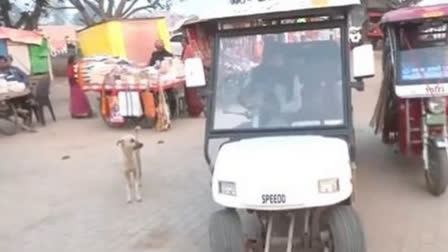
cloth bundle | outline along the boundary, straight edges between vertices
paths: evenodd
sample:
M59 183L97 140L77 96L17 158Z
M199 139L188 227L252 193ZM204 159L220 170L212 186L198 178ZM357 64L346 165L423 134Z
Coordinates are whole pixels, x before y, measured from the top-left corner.
M99 56L84 58L77 64L76 69L78 69L76 78L77 77L80 82L86 85L100 85L104 84L109 85L152 85L157 84L160 82L169 82L184 77L184 69L183 62L179 59L168 59L163 61L163 68L157 69L154 67L142 67L125 60L115 57L99 55Z
M24 83L16 81L8 81L4 78L0 78L0 95L1 93L16 92L21 92L25 91L26 87Z

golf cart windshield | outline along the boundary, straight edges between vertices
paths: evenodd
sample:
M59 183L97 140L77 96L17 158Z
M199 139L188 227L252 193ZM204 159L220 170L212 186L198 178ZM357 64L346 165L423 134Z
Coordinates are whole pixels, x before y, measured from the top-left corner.
M435 84L448 81L448 65L447 22L433 22L413 24L407 24L399 27L398 31L399 61L398 84L405 85L428 83Z
M219 41L219 59L217 69L216 98L215 102L213 130L263 129L294 128L315 128L338 127L345 125L345 120L342 77L341 31L338 27L313 30L275 33L269 33L221 37Z

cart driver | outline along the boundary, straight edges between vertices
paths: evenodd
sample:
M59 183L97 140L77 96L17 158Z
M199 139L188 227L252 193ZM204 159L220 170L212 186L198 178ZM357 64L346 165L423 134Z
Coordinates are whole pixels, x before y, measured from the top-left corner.
M259 109L260 115L260 124L265 125L282 127L283 126L289 126L290 117L298 113L301 107L300 90L300 86L297 76L287 69L283 56L278 50L271 50L266 52L263 58L263 62L258 66L252 70L247 87L242 91L239 98L242 105L250 110L255 108ZM276 49L273 45L270 49Z

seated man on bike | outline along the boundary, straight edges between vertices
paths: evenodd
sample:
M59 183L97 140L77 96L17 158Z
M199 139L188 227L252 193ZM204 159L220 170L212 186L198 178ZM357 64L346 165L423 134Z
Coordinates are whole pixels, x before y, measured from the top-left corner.
M23 83L27 86L29 82L29 80L28 75L19 68L15 66L12 65L13 59L14 58L10 55L6 56L1 55L0 58L0 74L3 74L7 80L12 80L17 81Z

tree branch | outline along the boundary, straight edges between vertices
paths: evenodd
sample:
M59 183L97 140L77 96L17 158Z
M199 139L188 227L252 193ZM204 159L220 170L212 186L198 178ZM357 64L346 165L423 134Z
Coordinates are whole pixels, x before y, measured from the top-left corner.
M153 7L153 5L149 5L145 6L137 8L134 9L124 16L123 18L127 19L128 18L137 12L144 10L151 9L149 8Z
M134 0L123 13L123 17L124 16L132 10L135 5L138 1L139 0Z
M3 18L3 20L5 24L5 26L10 27L12 26L12 22L11 22L9 14L9 9L10 11L11 7L9 0L2 0L0 4L0 13Z
M28 13L24 12L22 12L20 17L18 21L13 25L11 23L10 27L17 28L19 28L23 26L26 22L29 17Z
M76 7L64 6L59 7L53 6L49 6L46 8L54 10L66 10L73 9L77 9Z
M137 12L142 11L140 10L154 9L158 7L162 8L164 7L160 4L160 0L155 0L154 2L148 5L142 7L136 8L131 11L124 16L124 18L128 18Z
M98 7L101 11L102 14L103 12L106 16L105 4L104 6L104 0L95 0L95 3L96 1Z
M85 22L86 25L90 25L94 23L94 21L92 17L90 17L90 16L83 5L79 0L69 0L72 5L78 10L82 17Z
M80 17L79 20L80 22L87 26L90 24L82 17Z
M101 16L102 19L106 19L107 17L106 13L94 3L89 0L84 0L84 1L86 4L87 5L96 13L100 16Z
M104 12L105 12L104 9L105 11L104 6L104 0L96 0L96 2L97 2L100 9Z
M128 0L120 0L120 1L114 15L116 17L121 17L124 9Z
M109 17L113 17L113 13L115 2L114 0L109 0L108 11L107 9L107 14Z

